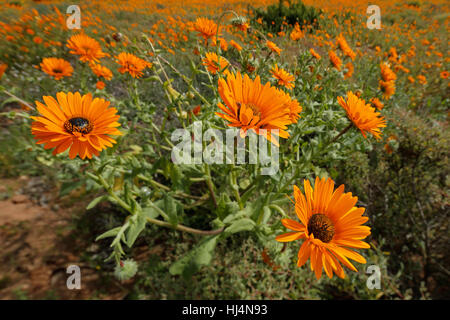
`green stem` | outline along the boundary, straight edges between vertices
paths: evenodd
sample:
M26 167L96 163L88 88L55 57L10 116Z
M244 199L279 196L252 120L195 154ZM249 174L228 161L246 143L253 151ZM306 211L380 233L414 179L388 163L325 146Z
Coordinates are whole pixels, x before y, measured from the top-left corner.
M179 224L175 226L173 224L159 220L151 218L147 218L147 221L163 227L173 228L180 231L196 234L203 235L213 235L220 234L224 229L223 227L215 230L201 230L192 228ZM105 179L95 170L93 161L90 161L91 166L95 173L95 176L103 187L114 200L124 209L133 214L131 207L127 204L114 193L111 186L109 186ZM162 216L168 221L168 215L163 211L152 203L151 204L152 208L153 208Z
M205 180L207 185L213 201L216 208L218 207L216 196L214 190L214 184L213 184L209 166L206 162L204 165L206 176L206 180Z

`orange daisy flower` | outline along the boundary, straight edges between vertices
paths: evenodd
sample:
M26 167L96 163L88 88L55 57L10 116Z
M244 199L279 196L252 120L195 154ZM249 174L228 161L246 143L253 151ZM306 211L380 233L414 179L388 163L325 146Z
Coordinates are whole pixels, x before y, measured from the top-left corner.
M384 108L384 104L377 98L372 98L371 100L372 106L373 106L378 110L382 110Z
M232 20L232 25L236 27L239 30L245 32L250 28L250 25L244 17L240 17Z
M354 69L353 64L350 62L348 62L345 66L345 67L347 70L347 71L344 75L344 77L345 79L349 78L353 75Z
M277 235L276 240L280 242L287 242L304 239L298 253L297 267L301 267L310 259L311 270L315 273L316 278L320 280L323 269L328 277L332 278L334 273L341 278L345 278L345 273L340 263L353 271L358 272L349 259L365 264L367 259L350 249L357 248L371 248L368 244L362 240L371 234L370 227L361 225L368 221L368 217L363 216L365 209L354 206L358 199L349 192L344 194L344 184L334 190L334 181L330 178L320 180L317 176L313 190L308 180L304 180L304 195L297 186L294 186L295 209L297 217L300 222L289 219L281 219L282 224L293 232Z
M304 35L297 22L294 27L294 28L290 34L290 39L294 41L296 41L304 37Z
M234 47L237 51L241 51L242 49L242 48L238 43L233 40L229 40L231 41L229 42L232 47Z
M350 57L353 61L356 56L356 55L352 49L351 49L346 40L342 34L340 34L337 38L337 42L339 47L343 52L345 55L349 57Z
M222 57L218 57L216 53L210 52L205 53L205 58L201 61L203 61L203 63L212 74L214 74L225 69L229 65L228 61L224 58Z
M274 78L278 80L278 84L283 86L290 90L291 88L292 90L295 86L295 82L294 84L295 79L294 76L283 69L279 69L277 65L271 69L271 72Z
M211 38L215 36L217 34L218 28L217 24L213 21L207 18L197 18L194 24L194 30L197 31L199 36L203 37L206 41Z
M55 80L59 80L63 78L63 77L67 77L71 76L74 70L69 62L63 59L59 58L44 58L41 64L40 64L42 71L55 78Z
M316 58L318 60L322 59L321 58L321 56L312 48L310 48L309 52L310 52L312 56Z
M443 79L447 79L449 76L449 72L447 71L444 71L440 72L440 77Z
M395 92L395 82L393 81L386 81L380 80L379 82L381 90L383 93L383 98L385 99L389 99Z
M74 159L78 154L81 159L90 158L94 155L98 156L100 151L108 147L112 147L116 141L107 135L123 135L117 128L121 125L117 121L120 116L116 115L117 111L115 108L108 108L110 102L98 98L92 99L91 93L81 96L79 92L73 93L67 93L59 92L56 96L57 100L50 96L43 96L44 104L36 101L37 109L41 116L31 117L34 121L32 124L32 133L38 144L44 144L45 149L55 148L52 155L60 154L70 147L69 155L70 159Z
M8 66L6 66L8 65L4 63L0 63L0 79L1 79L4 73Z
M348 117L352 122L361 132L365 139L366 137L367 139L366 132L373 134L377 139L380 139L381 133L380 128L386 127L386 123L384 118L379 114L381 113L375 111L375 108L371 107L370 104L366 104L364 100L359 98L354 94L350 90L347 94L347 101L342 97L337 98L340 105L344 108L346 112Z
M427 82L426 77L422 75L418 75L417 78L418 82L423 85L427 84Z
M80 60L84 62L93 61L98 62L100 58L107 56L107 54L103 52L99 43L94 39L84 34L78 34L72 36L68 41L66 46L71 49L70 53L75 54L80 56Z
M342 62L341 60L336 53L332 50L331 51L330 49L329 54L330 61L336 69L340 71L341 70Z
M257 134L263 135L270 141L278 145L277 139L275 139L269 130L274 129L279 130L277 136L284 138L288 138L289 134L286 130L288 125L292 123L291 110L294 103L290 96L277 88L271 86L269 82L264 85L261 84L259 75L253 81L247 75L241 76L240 71L235 75L228 72L227 79L219 78L218 90L221 97L225 104L218 103L218 107L225 113L220 113L216 112L216 115L230 122L228 126L240 128L241 137L245 137L247 130L251 129ZM262 133L261 129L268 130Z
M102 90L105 88L106 84L102 81L97 81L96 86L97 89Z
M266 42L266 46L273 52L277 53L279 56L280 54L282 50L283 49L281 49L274 43L268 40Z
M128 72L132 77L137 78L141 77L143 74L143 70L148 67L148 68L152 68L152 63L146 61L130 53L123 52L116 56L117 61L116 62L122 66L119 70L120 73Z
M395 81L397 78L396 74L392 71L387 63L383 63L381 64L380 65L381 73L383 81Z
M92 63L89 65L94 74L98 77L102 77L106 80L111 80L113 76L113 75L110 69L105 66L99 65L101 64Z

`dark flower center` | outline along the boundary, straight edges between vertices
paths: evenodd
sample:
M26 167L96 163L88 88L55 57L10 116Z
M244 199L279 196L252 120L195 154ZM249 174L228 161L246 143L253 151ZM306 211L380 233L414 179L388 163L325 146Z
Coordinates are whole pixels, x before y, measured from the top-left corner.
M93 124L88 120L84 118L80 117L75 117L65 121L64 126L65 130L70 133L77 132L79 132L83 134L87 134L91 132L93 129Z
M309 220L307 227L308 231L308 235L313 234L316 239L320 239L322 242L327 243L331 241L335 233L335 229L333 224L329 217L323 214L317 213L319 214L313 214Z
M57 68L52 70L54 71L52 72L57 73L62 73L62 70Z

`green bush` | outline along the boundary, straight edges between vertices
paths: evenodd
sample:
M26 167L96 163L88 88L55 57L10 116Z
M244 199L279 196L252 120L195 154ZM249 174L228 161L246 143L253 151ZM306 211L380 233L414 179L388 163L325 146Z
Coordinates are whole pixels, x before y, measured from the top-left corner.
M448 298L448 286L443 284L448 283L448 255L446 251L449 241L449 222L448 198L450 183L448 172L449 138L449 131L443 131L438 123L410 112L402 111L394 111L391 119L393 126L385 132L386 144L379 143L374 150L368 153L355 153L350 161L346 160L341 164L339 180L345 182L351 190L358 194L360 202L366 207L371 221L373 239L390 239L383 244L383 251L395 253L396 258L390 260L389 269L392 273L403 272L402 281L402 292L410 287L414 298L424 298L423 288L427 289L433 298Z
M321 13L321 10L316 8L304 5L301 0L296 2L286 1L282 1L280 0L278 4L274 4L267 7L266 10L258 9L255 12L254 21L262 17L263 26L267 31L274 32L278 32L283 29L283 22L293 26L298 23L300 27L306 25L310 25L314 27L319 27L319 17ZM290 5L285 5L286 2Z

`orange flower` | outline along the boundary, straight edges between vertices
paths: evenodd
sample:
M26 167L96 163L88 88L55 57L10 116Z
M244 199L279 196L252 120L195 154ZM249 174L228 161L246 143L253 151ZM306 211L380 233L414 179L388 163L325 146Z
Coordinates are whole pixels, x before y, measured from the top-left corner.
M422 75L418 75L417 78L418 82L423 85L427 84L427 82L426 77Z
M298 23L296 23L293 30L292 31L290 35L290 39L294 41L296 41L304 37L304 35L299 26Z
M310 48L309 52L310 52L312 56L316 58L318 60L322 59L321 58L321 56L312 48Z
M356 55L353 51L348 44L346 40L342 34L340 34L337 38L337 42L339 47L343 52L346 56L350 57L353 60L356 56Z
M197 105L192 111L192 113L196 116L200 114L201 110L201 106L199 105Z
M219 37L219 43L220 47L223 51L227 51L228 49L228 45L227 41L223 38ZM212 41L213 46L216 46L217 45L216 40L216 38L213 38Z
M395 92L395 82L393 81L386 81L380 80L379 82L381 90L382 90L384 99L389 99Z
M143 70L148 67L148 68L152 68L152 63L146 61L130 53L123 52L116 56L117 61L115 61L123 67L118 69L121 74L127 72L134 78L140 78L143 74Z
M72 36L68 41L66 46L71 49L70 53L75 54L80 56L80 60L84 62L93 61L98 62L100 58L107 56L107 54L103 52L99 43L94 39L84 34L78 34Z
M231 41L229 42L232 47L234 47L237 51L241 51L242 49L242 48L238 43L233 40L229 40Z
M229 65L228 61L226 59L222 57L218 57L216 53L210 52L205 53L205 58L201 61L203 61L203 65L205 65L209 71L213 74L218 73L216 72L223 71Z
M344 193L345 186L341 185L334 191L334 182L330 177L326 180L315 178L314 190L308 180L304 180L304 195L297 186L294 186L295 210L299 222L291 219L281 219L282 224L293 232L277 235L276 240L280 242L289 242L304 239L298 253L297 267L301 267L309 258L311 268L317 279L321 279L322 269L331 279L335 273L339 278L345 278L345 273L340 263L357 273L357 270L348 259L361 263L366 263L365 258L351 249L356 248L371 248L368 244L361 240L370 235L370 227L361 225L368 221L368 217L363 216L365 208L356 207L357 197L353 197L350 192Z
M373 106L378 110L382 110L384 108L384 104L377 98L372 98L371 100L372 106Z
M390 135L386 141L386 145L385 143L384 148L387 154L392 154L393 150L391 143L391 141L396 141L398 140L397 136L393 135Z
M8 66L6 66L8 65L4 63L0 63L0 79L1 79L4 73Z
M33 38L33 42L37 44L40 44L44 41L43 40L41 37L37 36Z
M279 56L280 54L282 50L283 49L281 49L274 43L268 40L266 42L266 46L273 52L277 53Z
M379 65L381 70L382 79L387 82L396 80L397 78L396 74L392 71L387 63L383 63Z
M354 69L353 64L350 62L348 62L345 66L345 67L347 70L347 71L344 75L344 77L345 79L349 78L353 75Z
M336 69L340 71L341 70L342 62L341 60L333 50L331 50L330 49L329 54L330 61Z
M93 63L92 63L89 65L94 74L98 77L102 77L106 80L111 80L113 76L111 70L106 67L99 64Z
M97 89L102 90L104 89L106 84L102 81L97 81L96 86Z
M449 72L447 71L444 71L440 72L440 77L443 79L447 79L449 76Z
M241 76L240 71L235 75L228 72L227 79L219 78L218 90L221 97L225 104L218 103L218 107L225 113L215 113L220 117L230 122L228 126L240 128L241 137L245 137L247 130L251 129L257 134L263 135L270 141L278 145L277 139L273 136L269 130L273 129L279 130L277 135L283 138L288 138L289 134L286 130L288 125L292 123L291 116L291 104L295 103L289 95L267 83L262 86L259 75L252 81L247 75ZM262 133L261 129L268 131Z
M365 139L366 137L367 139L366 132L373 134L377 139L380 139L381 133L380 128L386 127L385 119L381 116L379 112L375 112L375 109L368 104L365 103L365 101L359 98L350 91L347 94L347 101L342 97L337 98L340 105L346 110L347 116L352 122L361 132Z
M206 41L211 38L215 36L217 34L218 28L217 24L213 21L209 19L205 18L197 18L194 24L194 30L198 32L198 35L203 37Z
M57 58L44 58L41 64L40 65L43 71L49 75L54 77L56 79L54 80L59 80L63 78L63 77L67 77L71 76L74 70L73 69L69 62L63 59Z
M278 80L278 84L283 86L290 90L294 88L295 86L295 80L294 76L283 69L279 69L277 65L271 69L271 72L274 78Z
M247 31L250 27L249 23L247 22L245 18L241 17L236 19L235 18L232 22L232 25L236 27L239 30L244 32L248 32Z
M121 125L117 121L119 117L115 108L108 108L110 102L98 98L92 99L91 93L81 96L79 92L73 93L67 93L59 92L56 96L57 100L50 96L43 96L44 104L36 101L37 109L41 116L31 117L34 121L32 124L32 133L38 144L44 144L45 149L55 148L52 155L60 154L70 147L69 155L70 159L74 159L78 154L81 159L90 158L94 155L98 156L100 151L112 146L116 141L107 135L123 135L117 128Z

